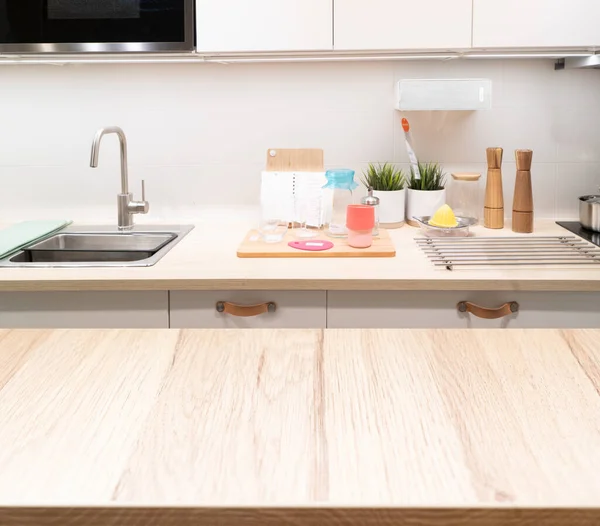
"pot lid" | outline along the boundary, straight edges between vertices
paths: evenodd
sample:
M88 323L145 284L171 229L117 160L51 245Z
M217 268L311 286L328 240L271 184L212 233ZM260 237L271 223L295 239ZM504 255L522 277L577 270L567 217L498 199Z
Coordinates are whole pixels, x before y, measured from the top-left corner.
M589 196L584 196L580 198L583 201L590 203L600 203L600 195L587 195Z

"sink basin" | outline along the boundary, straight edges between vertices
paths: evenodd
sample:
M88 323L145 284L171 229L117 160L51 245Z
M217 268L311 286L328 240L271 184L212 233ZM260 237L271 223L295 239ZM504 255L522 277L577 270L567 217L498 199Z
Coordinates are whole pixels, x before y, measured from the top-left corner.
M118 266L150 266L156 263L193 229L193 226L152 227L135 227L133 231L121 232L112 227L69 227L45 239L31 244L14 254L0 261L0 267L95 267Z
M11 258L11 262L28 263L109 262L128 262L144 260L153 256L164 246L174 240L177 236L171 233L163 233L152 234L148 233L120 234L86 233L61 233L25 248L22 252Z

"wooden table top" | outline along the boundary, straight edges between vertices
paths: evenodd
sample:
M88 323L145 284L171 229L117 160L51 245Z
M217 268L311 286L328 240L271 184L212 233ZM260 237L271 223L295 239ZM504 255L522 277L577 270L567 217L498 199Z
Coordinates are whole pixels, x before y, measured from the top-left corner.
M15 330L0 332L0 525L236 525L315 524L350 525L435 524L510 525L599 524L600 516L600 331L516 330L253 330Z

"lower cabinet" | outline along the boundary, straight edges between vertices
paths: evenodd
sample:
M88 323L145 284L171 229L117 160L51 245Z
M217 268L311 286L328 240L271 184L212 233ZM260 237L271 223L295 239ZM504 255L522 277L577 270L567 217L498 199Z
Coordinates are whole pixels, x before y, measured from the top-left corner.
M72 292L0 292L0 328L169 328L168 291L136 291L132 292L108 291L74 291Z
M322 291L170 291L170 327L175 328L325 328L327 323L326 292Z
M332 328L600 328L600 293L542 292L493 292L481 291L459 292L402 291L364 292L330 291L328 295L328 312L327 327ZM462 311L458 308L460 302Z
M500 292L474 291L468 292L422 291L172 291L93 291L95 292L0 292L0 328L315 328L600 328L600 293L540 292Z

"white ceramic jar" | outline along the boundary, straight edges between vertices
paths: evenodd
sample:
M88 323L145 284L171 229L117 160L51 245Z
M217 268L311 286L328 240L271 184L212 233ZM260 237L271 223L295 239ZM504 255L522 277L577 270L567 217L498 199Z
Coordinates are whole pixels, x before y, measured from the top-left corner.
M394 191L374 191L373 195L379 199L379 225L385 228L398 228L404 225L406 216L405 212L406 194L406 189Z

